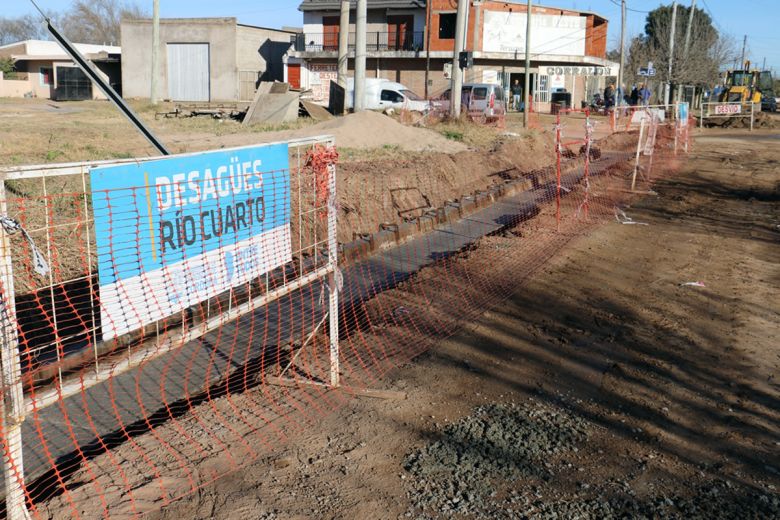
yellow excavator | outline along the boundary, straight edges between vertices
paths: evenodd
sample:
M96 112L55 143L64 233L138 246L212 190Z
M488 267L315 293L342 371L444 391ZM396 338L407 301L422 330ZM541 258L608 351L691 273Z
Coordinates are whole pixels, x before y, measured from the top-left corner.
M761 71L757 69L750 70L750 61L746 61L745 66L743 70L735 70L727 72L725 88L720 97L719 102L724 103L740 103L745 106L755 103L756 110L761 110L762 102L765 97L767 101L771 98L774 102L773 85L771 71ZM770 108L766 107L767 103L764 103L765 109Z

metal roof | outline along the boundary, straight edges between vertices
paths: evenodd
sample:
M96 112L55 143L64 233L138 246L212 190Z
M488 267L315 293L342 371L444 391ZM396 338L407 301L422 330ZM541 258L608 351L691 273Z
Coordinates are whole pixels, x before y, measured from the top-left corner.
M405 9L426 8L426 0L367 0L368 7L373 9L382 8L392 8ZM333 9L337 10L340 9L340 0L304 0L298 8L302 11L307 11ZM357 4L356 0L351 0L351 8L355 9Z

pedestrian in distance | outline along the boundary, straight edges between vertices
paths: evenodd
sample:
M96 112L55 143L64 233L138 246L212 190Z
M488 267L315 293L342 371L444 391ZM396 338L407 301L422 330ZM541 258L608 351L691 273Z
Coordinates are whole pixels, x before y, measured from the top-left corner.
M643 106L648 106L650 103L651 93L649 89L647 88L646 84L643 84L641 89L639 93L642 103Z
M636 85L634 85L630 94L629 105L634 106L638 105L639 101L639 91Z
M519 80L516 79L512 87L513 103L514 110L519 112L521 109L521 103L523 92L523 88L520 84Z
M614 87L610 82L605 89L604 94L604 107L607 112L611 111L615 104L615 92Z

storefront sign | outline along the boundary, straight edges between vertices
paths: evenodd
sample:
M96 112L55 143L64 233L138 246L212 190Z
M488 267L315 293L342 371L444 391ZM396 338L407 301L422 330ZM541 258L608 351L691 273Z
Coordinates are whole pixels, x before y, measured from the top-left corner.
M551 66L546 68L547 75L551 76L555 75L574 76L572 75L587 76L612 76L614 75L611 68L607 67L565 66L566 67L560 66L557 67Z

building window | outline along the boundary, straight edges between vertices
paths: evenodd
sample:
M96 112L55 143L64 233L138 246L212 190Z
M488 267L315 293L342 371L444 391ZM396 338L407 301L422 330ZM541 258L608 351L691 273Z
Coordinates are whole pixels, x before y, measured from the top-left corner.
M42 67L39 69L40 73L40 86L49 86L53 85L53 69L46 67Z
M454 40L455 36L457 15L456 13L439 14L439 39L450 40Z

